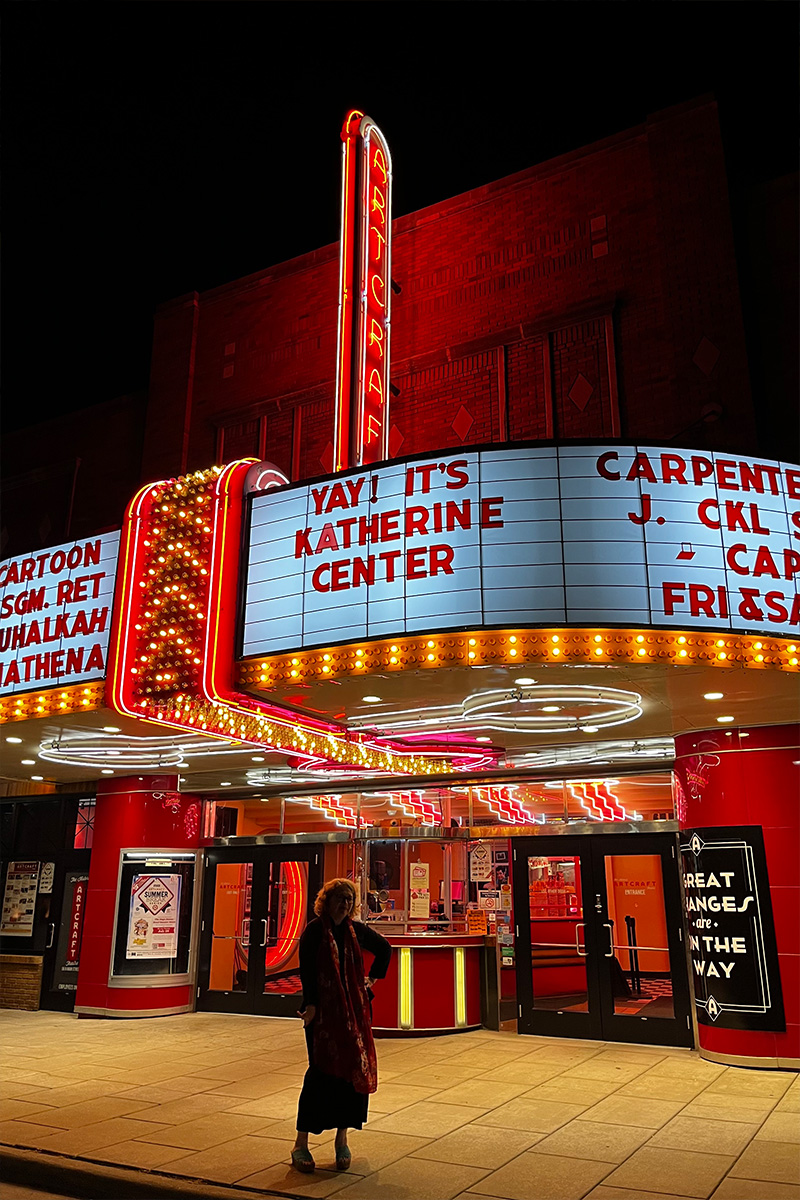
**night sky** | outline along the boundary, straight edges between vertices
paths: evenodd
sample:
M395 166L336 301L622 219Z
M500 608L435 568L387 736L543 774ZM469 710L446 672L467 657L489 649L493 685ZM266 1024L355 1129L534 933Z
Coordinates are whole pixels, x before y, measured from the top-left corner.
M147 386L153 311L158 303L190 291L207 289L337 240L341 122L348 107L362 107L380 124L393 151L395 217L631 127L661 108L711 92L717 97L731 185L735 193L797 169L798 11L795 3L539 3L509 2L439 3L308 3L6 4L3 25L3 311L4 415L9 429Z

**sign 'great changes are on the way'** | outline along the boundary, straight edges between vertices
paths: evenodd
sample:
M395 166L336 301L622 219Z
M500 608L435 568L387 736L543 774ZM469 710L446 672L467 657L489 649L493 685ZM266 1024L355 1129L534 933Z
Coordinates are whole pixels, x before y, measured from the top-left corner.
M686 626L793 636L800 632L800 468L789 464L696 451L632 446L575 445L494 449L403 460L254 496L251 503L242 649L245 656L411 632L488 626L567 624Z

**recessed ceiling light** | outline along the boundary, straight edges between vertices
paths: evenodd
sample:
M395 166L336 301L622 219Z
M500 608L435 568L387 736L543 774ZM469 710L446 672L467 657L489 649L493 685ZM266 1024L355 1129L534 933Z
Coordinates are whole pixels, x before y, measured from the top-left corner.
M706 700L717 700L723 698L724 693L718 692L711 692L703 694Z
M26 759L25 760L21 760L21 764L24 765L36 765L36 760Z
M34 781L41 781L43 780L43 776L39 775L34 775L30 778Z
M368 703L379 703L382 699L378 696L372 695L368 695L362 697L363 702Z
M487 736L479 736L475 738L476 742L486 743L491 742L491 737Z
M535 679L526 677L522 678L517 677L519 678L515 678L514 682L520 685L533 685L535 682Z
M220 784L221 787L227 787L231 786L231 782L229 781L222 781Z
M102 732L111 733L118 733L121 731L119 727L108 726L103 728Z
M263 798L259 798L261 803L269 803L268 798L264 798L262 797Z
M731 715L727 715L725 716L721 716L716 719L718 723L730 723L735 721L735 717Z
M546 712L556 712L561 711L560 706L550 705L542 707L541 711Z
M187 782L186 781L186 777L179 776L179 783Z
M5 738L6 742L14 744L21 744L22 740L21 738L13 736L9 736Z
M582 732L588 733L592 733L597 732L599 727L591 725L587 725L582 727Z
M114 773L114 771L110 769L102 769L101 773L108 775L110 775Z
M262 762L266 759L262 756L253 756L251 760L251 761L256 762Z

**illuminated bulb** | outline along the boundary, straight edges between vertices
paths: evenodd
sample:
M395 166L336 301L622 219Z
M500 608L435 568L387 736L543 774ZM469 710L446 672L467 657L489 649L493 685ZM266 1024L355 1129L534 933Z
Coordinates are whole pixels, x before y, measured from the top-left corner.
M551 705L543 706L541 711L546 712L557 712L561 710L559 706Z
M600 635L595 635L594 640L597 644L598 643L602 641L602 636Z
M794 665L798 665L798 658L796 657L792 657L789 661L791 665L796 666Z
M683 635L676 640L678 640L678 644L682 644L681 645L686 643L686 639Z
M790 644L787 648L787 649L789 653L794 653L797 649L796 645L792 644Z
M470 659L474 659L476 655L474 651L470 651L468 654L468 658Z
M472 646L476 645L476 640L474 639L469 639L469 645Z
M363 657L364 652L361 648L356 651L356 656L360 658L361 657Z
M517 654L517 650L513 648L509 651L510 656L516 656Z
M553 648L552 652L554 656L556 656L560 655L560 650L557 648Z
M397 663L397 658L393 655L390 659L390 663L394 665Z
M645 639L643 635L638 635L636 638L636 642L639 643L643 643Z
M397 653L398 649L397 645L391 645L390 649L392 653Z
M554 635L551 639L553 643L558 643L560 640L559 635Z
M427 644L427 648L431 650L434 646L436 644L432 641L428 641Z
M435 656L433 653L429 653L427 656L428 661L433 661L435 660Z
M718 654L718 659L723 660L727 659L727 654L724 652L722 652Z
M759 650L763 649L763 643L759 641L754 643L754 649Z
M511 644L516 644L517 640L516 636L512 636L508 639Z
M756 654L755 658L757 662L762 662L764 658L765 657L761 654Z
M647 652L646 649L642 648L637 651L638 656L646 656Z
M605 652L600 648L598 648L594 650L595 655L601 656Z
M718 723L730 723L736 720L734 716L727 715L716 718Z

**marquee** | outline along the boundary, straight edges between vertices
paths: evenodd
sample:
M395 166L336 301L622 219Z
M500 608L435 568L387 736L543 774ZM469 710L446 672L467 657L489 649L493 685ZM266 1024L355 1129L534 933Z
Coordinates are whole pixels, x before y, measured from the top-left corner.
M252 498L247 546L241 655L245 657L372 638L447 629L586 624L686 627L796 635L800 626L800 601L795 588L800 569L800 468L752 458L640 446L568 444L480 450L399 461L298 486L282 487Z

